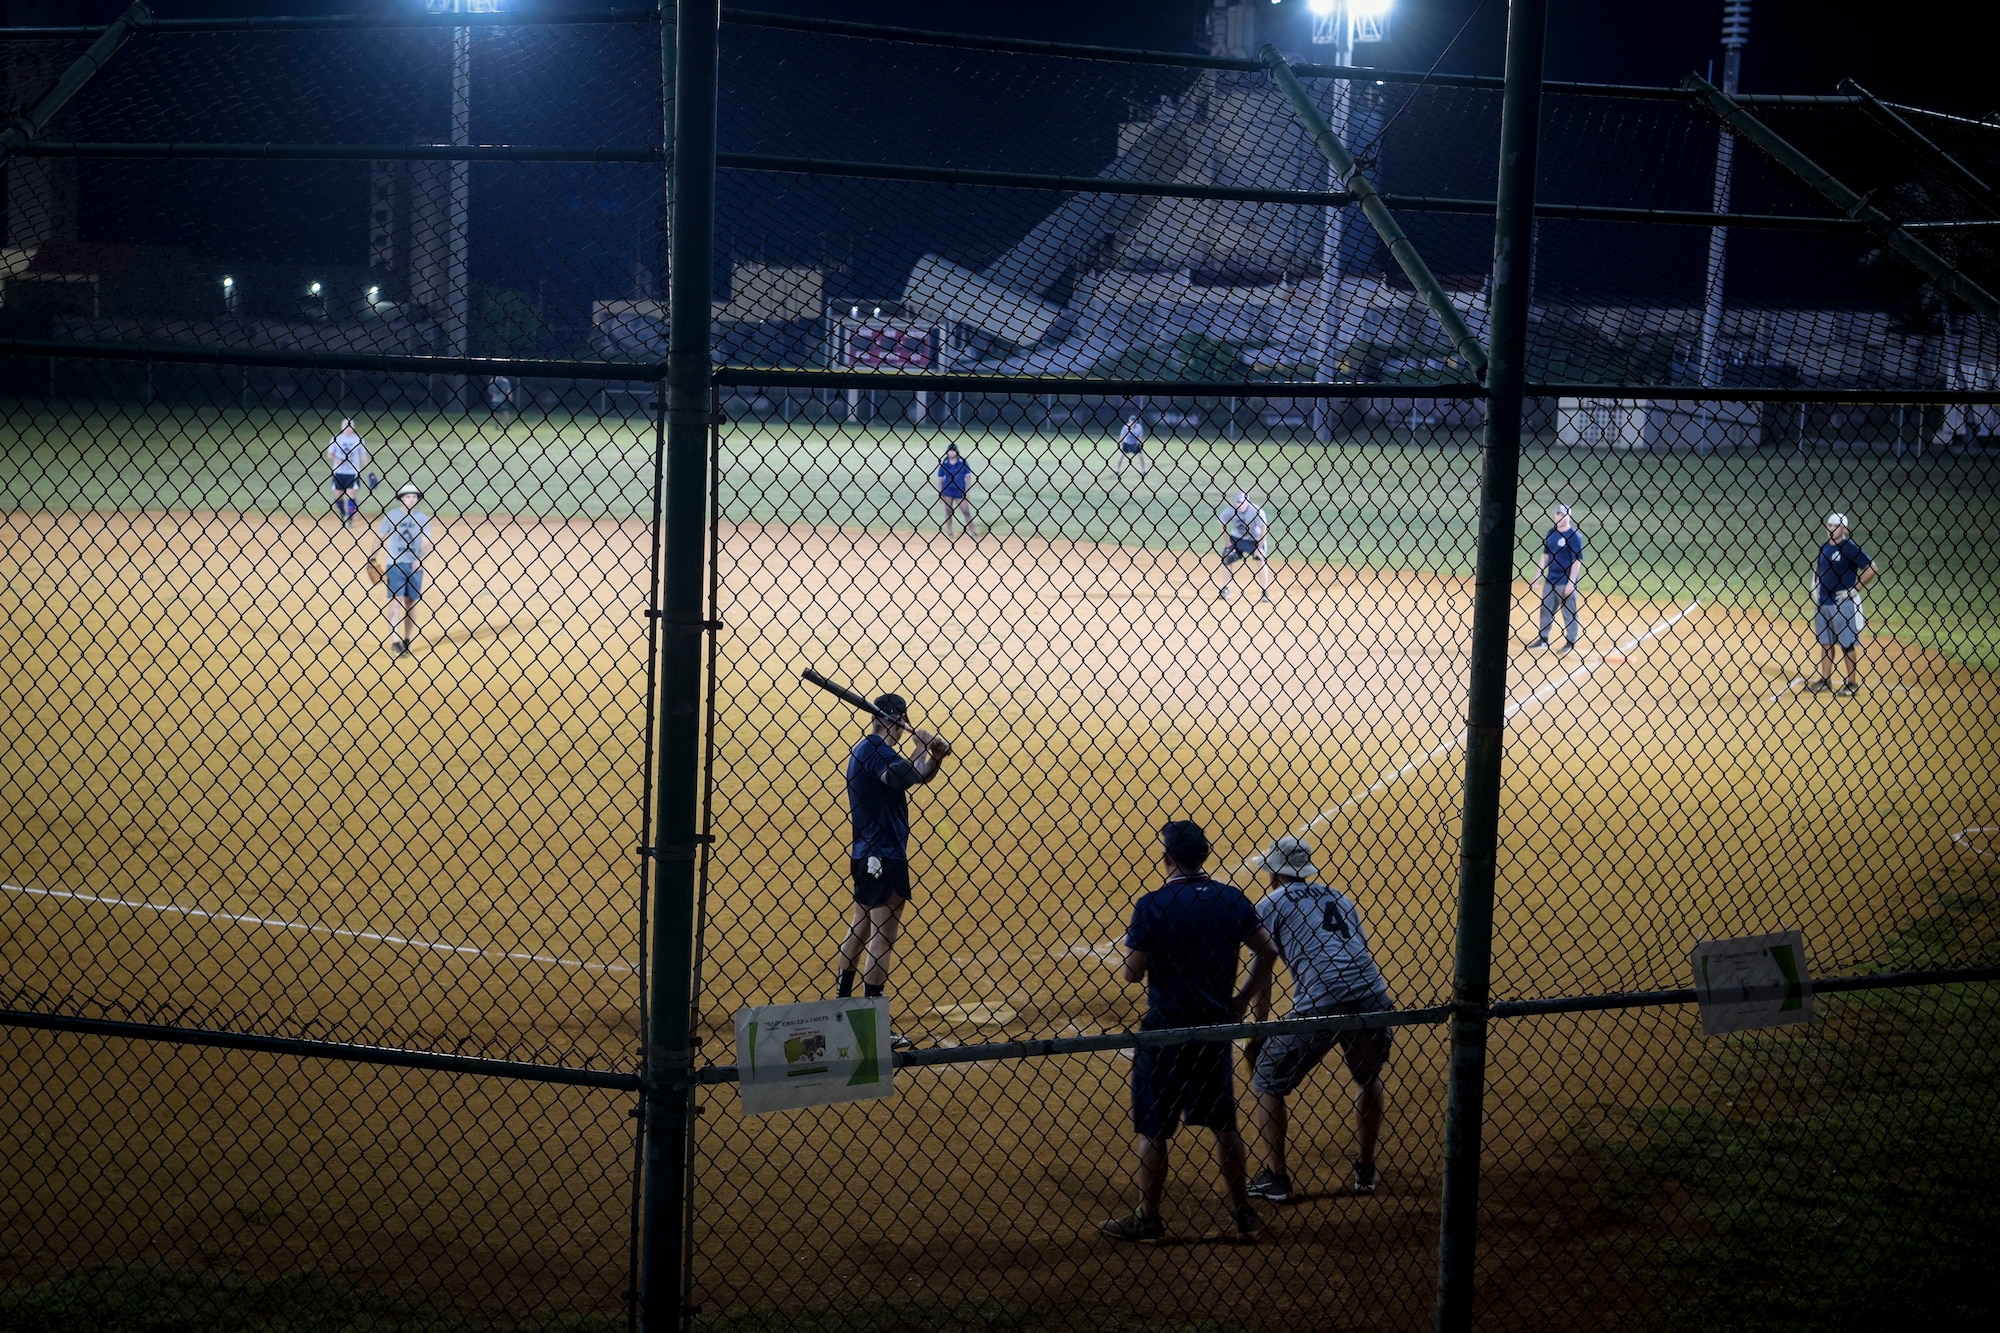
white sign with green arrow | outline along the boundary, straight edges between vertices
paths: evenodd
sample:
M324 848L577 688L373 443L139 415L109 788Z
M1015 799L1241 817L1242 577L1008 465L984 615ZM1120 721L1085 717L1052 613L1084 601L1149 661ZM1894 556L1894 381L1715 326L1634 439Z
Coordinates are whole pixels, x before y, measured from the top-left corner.
M1704 1035L1718 1035L1759 1028L1809 1022L1812 1015L1812 988L1801 931L1792 930L1755 936L1698 943L1692 953L1691 962Z

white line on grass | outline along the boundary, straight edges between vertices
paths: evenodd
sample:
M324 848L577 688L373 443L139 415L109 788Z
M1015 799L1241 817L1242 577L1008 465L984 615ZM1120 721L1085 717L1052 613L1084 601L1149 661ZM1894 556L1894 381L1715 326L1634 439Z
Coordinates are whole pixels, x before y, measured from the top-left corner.
M161 904L66 891L0 884L8 892L178 915L383 943L422 950L476 956L496 961L505 960L540 963L607 973L630 973L629 965L597 963L584 960L445 943L276 918L207 910L176 904Z
M1347 810L1368 800L1439 759L1462 748L1467 742L1467 732L1461 731L1457 737L1380 779L1368 788L1352 794L1338 804L1323 810L1298 830L1299 836L1312 832ZM1586 677L1604 662L1602 654L1559 679L1546 683L1531 695L1508 705L1503 716L1508 720L1540 706L1566 686ZM1633 636L1613 649L1611 655L1621 655L1658 636L1697 610L1700 602L1696 598L1673 615L1659 622L1643 633ZM1229 872L1230 877L1252 866L1253 859L1245 859Z

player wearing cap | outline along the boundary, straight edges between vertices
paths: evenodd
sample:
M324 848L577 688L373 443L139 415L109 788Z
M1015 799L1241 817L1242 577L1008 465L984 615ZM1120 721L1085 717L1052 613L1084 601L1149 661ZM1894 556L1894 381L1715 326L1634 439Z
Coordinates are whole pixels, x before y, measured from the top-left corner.
M401 514L385 513L378 528L384 543L382 559L384 581L390 600L388 613L390 652L398 657L412 652L416 604L422 597L424 578L423 563L432 543L432 519L417 508L423 493L414 483L405 483L396 494L404 509Z
M1265 512L1249 501L1245 492L1236 490L1230 503L1221 508L1219 515L1224 540L1223 567L1219 599L1230 600L1234 589L1234 565L1255 557L1259 567L1259 584L1263 599L1270 600L1267 540L1268 522Z
M911 897L907 850L909 831L908 788L932 782L951 749L945 740L907 724L908 703L898 694L883 694L873 701L882 714L852 749L846 771L852 833L850 864L853 887L853 906L850 927L838 950L837 996L851 996L856 972L865 950L864 993L872 998L884 994L903 907ZM907 759L896 747L907 732L916 743L916 752ZM891 1032L892 1049L909 1046L907 1038Z
M1554 526L1546 534L1538 561L1538 576L1534 585L1542 601L1538 637L1530 646L1541 650L1549 647L1549 634L1557 609L1561 608L1565 626L1565 652L1575 652L1580 633L1577 594L1577 585L1583 571L1584 538L1573 526L1569 505L1558 503L1550 509Z
M1257 905L1257 916L1293 977L1291 1018L1382 1012L1394 1007L1369 948L1358 910L1350 897L1318 880L1309 843L1298 837L1282 837L1258 861L1269 877L1270 891ZM1245 1054L1253 1067L1254 1114L1266 1166L1248 1185L1250 1195L1284 1204L1294 1197L1286 1153L1288 1120L1286 1099L1337 1044L1342 1049L1353 1085L1356 1140L1352 1193L1373 1194L1377 1183L1375 1149L1387 1101L1381 1075L1392 1045L1392 1030L1383 1028L1285 1035L1251 1043ZM1253 1000L1252 1020L1265 1021L1270 1008L1269 982Z
M331 439L326 453L332 473L335 513L350 524L358 512L357 488L362 471L368 463L369 456L361 436L355 431L352 419L343 419L341 430Z
M1845 698L1858 694L1858 647L1864 623L1860 590L1874 580L1878 569L1869 555L1850 538L1848 516L1837 511L1827 516L1828 540L1819 548L1813 580L1815 638L1820 646L1820 676L1806 688L1812 693L1832 690L1835 646L1844 652L1845 682L1836 693Z

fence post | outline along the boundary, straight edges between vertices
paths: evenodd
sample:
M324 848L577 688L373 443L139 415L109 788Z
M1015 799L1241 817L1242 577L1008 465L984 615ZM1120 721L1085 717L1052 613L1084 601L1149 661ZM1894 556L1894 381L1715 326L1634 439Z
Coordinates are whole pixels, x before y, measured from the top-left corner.
M680 1326L687 1315L690 1294L682 1290L688 1150L692 1123L693 937L701 752L707 484L711 383L709 318L713 245L718 0L678 0L662 42L673 52L673 174L669 268L670 336L667 371L664 488L658 623L660 632L656 802L648 1040L644 1061L646 1119L639 1285L640 1328L656 1333Z
M1441 1333L1462 1333L1472 1325L1495 872L1502 769L1520 443L1523 409L1546 0L1512 0L1509 7L1489 334L1490 361L1476 563L1461 839L1461 865L1454 969L1435 1328Z

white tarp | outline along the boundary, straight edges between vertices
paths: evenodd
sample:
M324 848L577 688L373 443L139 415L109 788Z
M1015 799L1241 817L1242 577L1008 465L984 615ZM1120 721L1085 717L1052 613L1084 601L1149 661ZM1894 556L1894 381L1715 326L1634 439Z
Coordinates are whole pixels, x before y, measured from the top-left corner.
M893 1092L893 1063L889 1042L889 1001L885 998L823 1000L805 1003L744 1008L736 1013L736 1056L743 1115L749 1116L810 1106L889 1097Z

